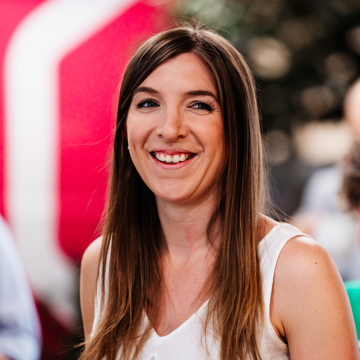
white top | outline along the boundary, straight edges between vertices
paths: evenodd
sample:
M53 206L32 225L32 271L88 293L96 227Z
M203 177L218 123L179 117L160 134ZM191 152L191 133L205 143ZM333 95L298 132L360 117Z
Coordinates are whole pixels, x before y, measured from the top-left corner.
M171 333L165 336L158 336L156 332L152 330L151 335L148 341L144 346L140 360L216 360L220 359L220 341L215 337L211 327L207 330L206 347L204 345L202 322L206 316L207 304L207 300L197 312ZM285 360L290 359L287 345L277 336L270 320L270 302L275 269L276 264L280 253L287 241L297 236L308 236L292 225L281 223L272 228L270 232L259 242L259 253L263 287L264 305L265 315L263 332L260 338L260 353L263 360ZM95 315L91 337L94 332L98 323L100 315L100 293L99 290L95 303ZM144 324L148 324L148 319L144 311Z

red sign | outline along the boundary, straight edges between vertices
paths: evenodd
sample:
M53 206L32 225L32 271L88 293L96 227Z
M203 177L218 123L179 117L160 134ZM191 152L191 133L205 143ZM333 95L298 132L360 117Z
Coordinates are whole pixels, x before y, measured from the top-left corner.
M97 235L96 230L104 208L109 166L112 137L115 120L117 88L127 61L136 48L143 40L167 26L169 20L164 3L129 0L92 0L0 1L0 60L2 65L0 93L0 206L0 212L9 222L19 246L30 279L36 294L47 299L61 313L72 312L66 299L73 286L73 261L78 262L87 246Z

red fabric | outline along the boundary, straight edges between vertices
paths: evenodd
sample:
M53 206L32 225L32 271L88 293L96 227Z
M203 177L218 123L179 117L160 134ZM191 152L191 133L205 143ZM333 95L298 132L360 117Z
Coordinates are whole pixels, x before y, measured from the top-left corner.
M84 250L95 236L95 232L104 207L110 155L110 147L112 140L112 131L115 122L116 102L116 91L123 71L129 58L140 42L167 26L169 19L163 6L154 6L141 2L137 2L115 20L82 44L62 60L59 70L60 117L59 130L60 143L58 166L58 187L60 210L59 208L58 230L60 247L72 260L79 261ZM0 1L0 61L3 66L4 51L12 33L23 17L38 5L41 1ZM4 204L4 157L5 151L3 97L3 73L0 71L0 95L0 213L6 216L6 204Z
M84 250L96 236L95 232L104 207L112 140L112 133L115 123L117 89L121 75L131 54L138 43L159 29L160 24L165 24L164 12L162 8L155 8L142 3L137 3L124 14L64 59L60 69L61 119L60 132L61 141L60 178L60 195L61 209L59 233L60 245L67 255L76 260L80 259Z
M115 124L116 94L121 75L129 58L140 42L167 26L169 20L164 7L148 5L144 2L138 2L62 60L58 74L59 79L60 113L59 131L58 188L59 200L58 239L60 247L66 255L75 261L79 261L85 249L93 238L104 207L112 133ZM70 345L79 342L79 334L63 327L51 313L42 299L36 299L43 330L43 345L42 360L63 359L73 359L80 349ZM12 33L23 18L40 4L43 0L0 0L0 68L3 69L5 50ZM6 209L4 188L6 139L4 137L4 103L3 72L0 70L0 214L6 217ZM33 261L42 261L40 258Z

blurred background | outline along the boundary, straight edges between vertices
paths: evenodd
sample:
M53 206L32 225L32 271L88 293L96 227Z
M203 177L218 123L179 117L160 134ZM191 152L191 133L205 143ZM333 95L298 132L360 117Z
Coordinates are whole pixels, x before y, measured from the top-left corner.
M347 211L341 196L341 162L360 130L360 117L344 110L344 100L349 89L360 75L360 0L237 0L142 0L0 0L0 177L0 213L10 225L35 297L43 332L42 359L76 359L80 349L73 346L82 340L82 327L78 301L79 269L81 257L88 244L99 235L99 223L105 203L111 144L115 120L116 97L122 73L131 55L142 41L167 27L176 19L196 18L230 40L246 58L256 78L269 177L270 194L278 219L291 221L326 246L335 260L344 280L360 279L360 254L357 242L357 226L353 215Z

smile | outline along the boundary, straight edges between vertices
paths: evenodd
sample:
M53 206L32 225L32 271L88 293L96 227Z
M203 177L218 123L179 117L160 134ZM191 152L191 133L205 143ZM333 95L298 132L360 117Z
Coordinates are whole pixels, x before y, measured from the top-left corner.
M196 155L197 154L191 153L184 153L171 155L160 152L151 152L151 155L161 162L163 163L172 164L176 164L180 162L183 162L190 159Z

